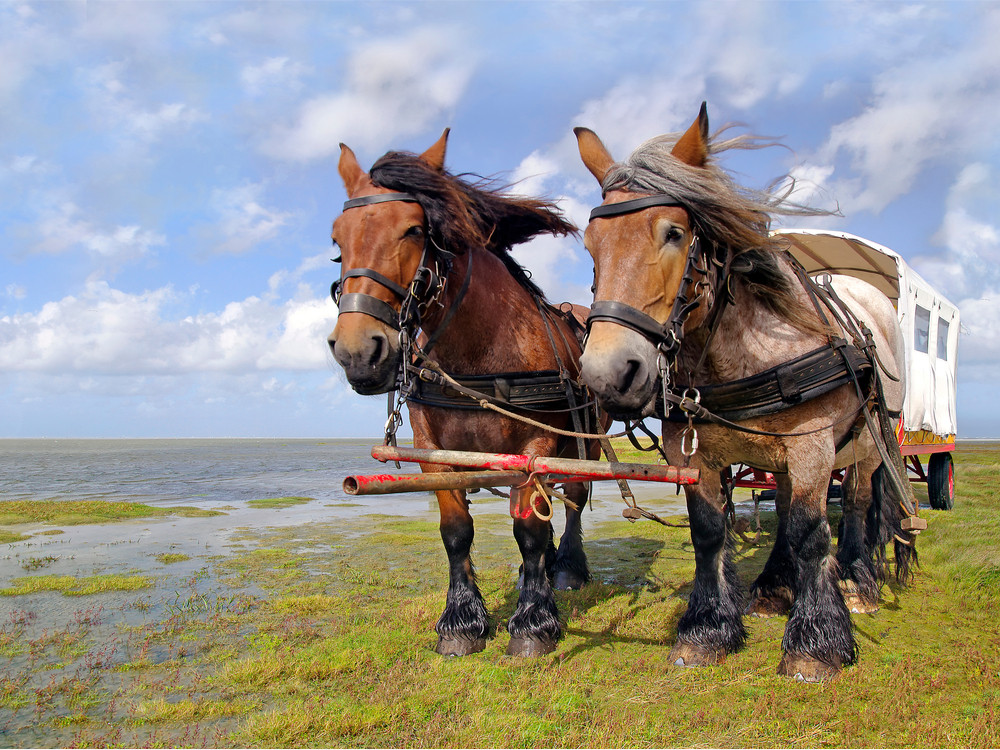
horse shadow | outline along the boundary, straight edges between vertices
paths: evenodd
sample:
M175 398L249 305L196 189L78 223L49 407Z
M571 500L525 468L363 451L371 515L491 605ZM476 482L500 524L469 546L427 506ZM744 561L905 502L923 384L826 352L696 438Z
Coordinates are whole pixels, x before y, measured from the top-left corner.
M576 591L556 591L555 595L564 634L579 642L560 652L561 659L569 659L594 649L604 649L631 644L670 648L676 638L678 622L687 608L688 599L694 587L694 548L685 529L662 535L615 536L589 539L585 544L592 576L591 582ZM759 534L734 535L734 564L746 591L762 570L771 550L777 527L777 515L772 511L761 511ZM652 637L626 635L622 626L631 621L655 616L660 625L660 634ZM506 593L496 616L503 623L516 609L519 591L514 588ZM614 614L601 618L600 628L588 629L585 624L591 611L608 606L614 600Z

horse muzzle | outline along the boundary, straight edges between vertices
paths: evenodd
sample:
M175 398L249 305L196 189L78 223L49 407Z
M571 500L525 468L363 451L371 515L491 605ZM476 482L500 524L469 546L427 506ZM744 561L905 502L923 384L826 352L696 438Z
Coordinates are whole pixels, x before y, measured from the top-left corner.
M379 328L368 328L363 332L352 335L340 330L339 324L328 338L328 343L335 360L343 369L350 385L359 395L375 395L389 392L395 388L400 356L400 351L397 338L389 335Z
M651 415L654 409L658 372L656 368L656 350L647 341L631 331L615 326L617 335L613 340L605 340L597 337L599 326L595 325L581 359L581 378L597 398L602 408L614 417L634 419Z

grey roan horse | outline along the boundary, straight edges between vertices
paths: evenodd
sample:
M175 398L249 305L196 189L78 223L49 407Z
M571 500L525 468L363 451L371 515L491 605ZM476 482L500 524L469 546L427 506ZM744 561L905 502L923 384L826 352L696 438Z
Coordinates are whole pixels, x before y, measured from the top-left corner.
M661 136L644 143L624 163L616 163L598 137L586 128L575 129L582 160L601 185L604 201L592 214L584 241L595 263L595 297L582 364L582 378L609 412L621 417L660 415L664 448L671 463L687 460L701 471L701 483L685 488L696 560L694 587L670 659L681 666L716 664L745 643L744 613L789 614L778 673L810 681L829 679L858 657L841 577L864 608L875 609L885 569L884 545L896 535L896 575L905 579L913 556L912 537L899 526L913 494L895 471L899 446L877 443L890 415L902 409L902 340L892 303L871 286L853 278L835 276L827 287L808 281L778 239L769 235L769 213L810 213L787 200L788 193L753 191L736 185L713 157L724 150L759 146L760 138L745 136L725 140L709 135L705 106L686 133ZM774 549L747 602L732 560L721 475L731 464L740 462L775 473L779 526ZM710 397L745 379L770 388L783 399L780 410L754 410L753 405L733 404L727 419L715 419ZM832 469L848 467L843 486L843 525L835 558L825 499ZM803 398L809 373L798 364L816 361L840 378Z

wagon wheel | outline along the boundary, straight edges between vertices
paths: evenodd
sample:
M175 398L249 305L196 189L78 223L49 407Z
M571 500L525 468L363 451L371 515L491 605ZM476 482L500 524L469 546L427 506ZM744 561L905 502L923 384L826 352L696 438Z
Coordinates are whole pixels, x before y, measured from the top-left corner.
M928 465L928 495L930 504L934 509L943 510L952 510L954 503L954 468L951 453L934 453L930 458Z

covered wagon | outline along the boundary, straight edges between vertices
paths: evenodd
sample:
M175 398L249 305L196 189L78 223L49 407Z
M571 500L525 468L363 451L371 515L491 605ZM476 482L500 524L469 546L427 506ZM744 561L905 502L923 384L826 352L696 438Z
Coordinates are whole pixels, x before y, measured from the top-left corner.
M960 325L958 308L924 279L897 253L879 244L845 232L804 229L788 229L775 232L789 241L789 249L811 276L827 273L854 276L875 286L891 300L896 308L905 343L906 387L903 409L897 435L912 481L927 482L930 505L938 509L951 509L954 501L954 477L952 457L957 429L956 402L956 364ZM743 466L734 468L735 486L766 489L773 486L773 478L756 469Z

